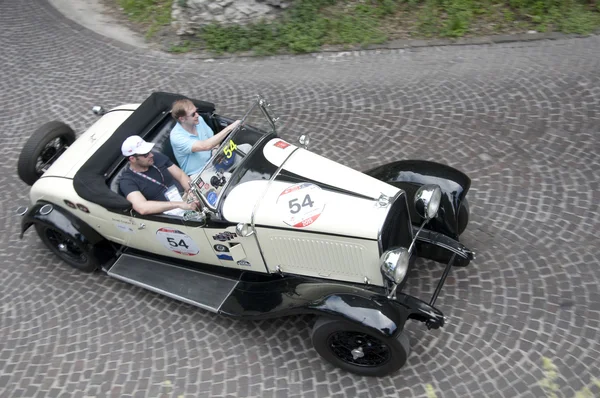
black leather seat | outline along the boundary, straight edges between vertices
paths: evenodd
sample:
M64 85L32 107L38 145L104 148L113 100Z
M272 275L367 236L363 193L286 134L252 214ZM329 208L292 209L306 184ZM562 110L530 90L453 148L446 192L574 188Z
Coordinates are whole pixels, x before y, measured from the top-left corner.
M150 142L156 143L153 149L153 152L159 152L167 156L175 164L179 166L174 154L172 146L170 142L170 132L177 123L173 118L169 116ZM112 191L122 195L119 189L119 181L122 174L126 169L128 165L124 165L112 179L110 184L110 188ZM214 121L209 114L202 114L203 118L211 128L214 132L215 130Z

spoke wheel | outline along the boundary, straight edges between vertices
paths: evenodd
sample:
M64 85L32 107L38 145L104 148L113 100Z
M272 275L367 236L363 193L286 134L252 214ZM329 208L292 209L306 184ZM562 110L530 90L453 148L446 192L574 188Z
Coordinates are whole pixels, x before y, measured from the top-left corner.
M404 364L410 352L410 346L407 336L400 332L396 337L387 337L382 335L376 330L346 321L335 320L321 316L316 322L312 332L312 339L315 350L325 359L336 366L353 373L368 376L384 376L400 369Z
M46 246L61 259L73 267L85 272L93 272L98 266L97 261L86 248L63 232L58 229L52 227L36 224L35 226L39 236Z
M329 338L328 343L332 351L337 357L346 362L358 366L374 367L384 365L391 357L391 352L389 347L380 340L370 335L363 333L351 331L342 331L332 333Z
M75 132L67 125L57 121L53 121L43 125L33 133L24 146L19 157L17 168L18 174L22 181L32 186L42 175L62 154L75 140Z

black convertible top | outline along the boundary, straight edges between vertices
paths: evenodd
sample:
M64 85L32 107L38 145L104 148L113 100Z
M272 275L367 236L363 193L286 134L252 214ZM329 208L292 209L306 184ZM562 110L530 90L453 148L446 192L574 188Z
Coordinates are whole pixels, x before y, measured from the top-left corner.
M75 175L73 181L75 191L82 198L111 210L128 211L131 207L131 203L122 196L112 191L106 183L105 171L121 156L121 146L124 140L131 135L139 135L144 138L150 131L151 127L162 118L165 112L170 112L173 102L186 97L182 95L162 92L154 92L115 130L111 137L94 153ZM213 103L191 99L200 112L212 113L216 109Z

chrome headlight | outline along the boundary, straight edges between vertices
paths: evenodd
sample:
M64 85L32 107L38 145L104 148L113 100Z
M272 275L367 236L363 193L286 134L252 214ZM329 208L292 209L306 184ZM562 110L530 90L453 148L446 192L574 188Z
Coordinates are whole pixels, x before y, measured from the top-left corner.
M407 273L410 255L407 248L401 247L386 251L381 258L381 270L384 275L394 283L399 284L403 280Z
M432 184L424 185L417 190L414 199L414 203L418 214L425 219L429 220L435 217L439 209L441 201L441 190L439 186Z

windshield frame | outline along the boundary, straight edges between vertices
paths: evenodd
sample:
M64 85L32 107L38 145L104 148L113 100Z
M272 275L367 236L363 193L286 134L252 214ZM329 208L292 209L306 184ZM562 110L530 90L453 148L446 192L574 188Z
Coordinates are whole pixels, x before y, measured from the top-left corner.
M241 120L239 125L222 142L217 151L215 151L207 162L191 183L190 186L194 187L194 194L202 201L203 205L220 218L221 218L220 209L222 204L223 198L226 197L229 190L231 181L237 181L237 175L251 156L258 148L262 148L263 141L277 137L276 127L275 123L277 119L272 118L267 109L269 105L265 99L261 95L257 95L257 97ZM272 131L266 131L255 127L249 126L265 133L253 144L251 149L243 155L243 159L223 186L217 199L214 205L210 204L207 197L197 188L197 184L202 178L203 173L210 167L214 167L214 162L217 156L219 156L229 144L242 130L249 116L255 111L256 107L258 107L263 116L267 119Z

